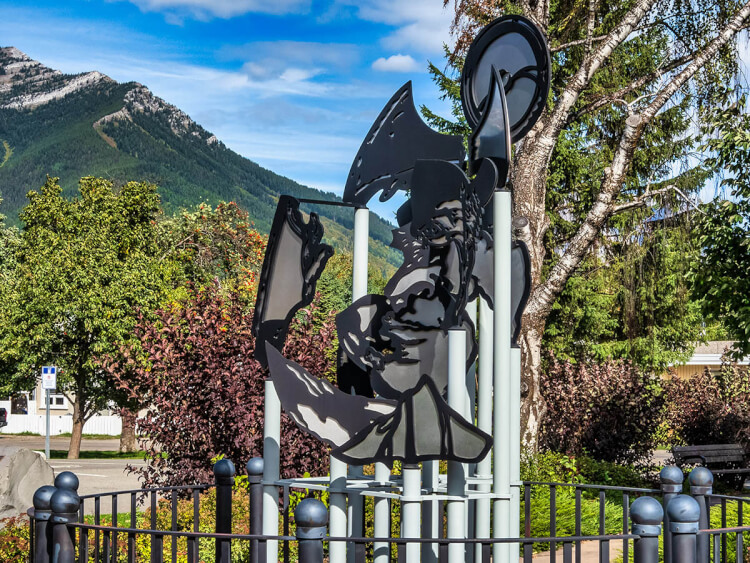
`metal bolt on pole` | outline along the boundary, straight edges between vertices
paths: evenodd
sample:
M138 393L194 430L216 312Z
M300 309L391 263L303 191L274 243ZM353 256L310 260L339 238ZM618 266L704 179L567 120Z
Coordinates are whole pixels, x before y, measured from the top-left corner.
M669 517L666 509L670 501L678 495L682 493L683 488L684 474L677 466L665 466L660 473L660 486L662 494L662 505L665 512L664 521L664 563L672 563L672 556L671 533L669 525Z
M250 510L249 511L249 531L251 535L262 535L263 490L262 479L264 468L263 457L256 457L247 462L246 468L248 473ZM251 543L250 559L251 563L258 563L264 559L261 555L262 550L259 542L253 541Z
M67 489L58 489L50 498L51 513L50 523L51 527L51 542L48 542L50 563L75 563L75 551L74 542L67 528L67 524L77 522L80 499L74 491Z
M701 510L697 501L689 495L680 494L674 497L670 502L667 508L672 546L671 550L673 563L697 563L697 544L700 514ZM707 563L707 559L700 559L701 563Z
M213 470L216 486L216 522L215 529L216 533L227 534L231 534L232 530L232 488L234 484L236 472L235 467L232 461L226 458L220 460L214 465ZM227 539L217 540L215 546L215 562L229 563L230 559L231 540Z
M704 467L697 467L691 471L688 478L691 496L698 502L700 509L700 514L699 523L700 529L709 529L708 500L706 496L712 494L713 475L710 470ZM700 561L709 561L709 535L699 535L697 539L697 552Z
M33 563L50 563L49 549L51 529L48 523L52 515L51 508L51 498L58 490L53 486L45 485L36 490L33 497L34 515L34 546Z
M299 548L299 563L323 563L323 540L326 535L326 526L328 519L326 507L321 501L313 498L307 498L300 502L295 510L294 515L296 526L296 536Z
M640 497L633 502L630 509L630 513L632 525L632 533L640 537L634 541L634 563L659 563L659 537L661 533L661 525L664 515L663 507L657 500L651 497Z

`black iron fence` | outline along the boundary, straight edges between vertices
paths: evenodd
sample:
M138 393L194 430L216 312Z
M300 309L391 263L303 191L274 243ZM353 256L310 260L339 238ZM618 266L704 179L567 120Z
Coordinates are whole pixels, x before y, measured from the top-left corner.
M443 530L437 538L406 539L399 537L331 537L327 535L327 507L318 499L309 497L297 503L291 518L290 485L279 486L280 534L262 535L263 484L254 459L249 465L246 533L233 533L233 474L226 470L232 464L217 464L214 484L146 489L77 496L78 479L70 472L59 474L54 487L42 487L35 495L33 508L29 509L32 542L28 561L35 563L152 563L203 562L228 563L232 561L322 563L330 543L345 542L355 563L371 560L377 556L390 561L407 561L406 546L419 544L421 553L434 552L438 561L448 561L449 546L462 545L463 562L490 563L494 545L507 544L527 563L532 563L535 551L546 549L551 563L579 563L596 559L601 563L616 559L628 562L632 556L636 563L720 563L738 563L749 559L743 534L750 533L750 526L744 526L744 507L750 498L712 494L713 477L706 468L695 468L688 479L690 495L683 494L682 472L673 466L662 470L660 489L650 489L562 483L524 482L521 486L523 505L523 537L498 539L446 539ZM213 524L209 532L202 521L202 493L215 489L215 497L210 508ZM549 536L531 537L533 518L549 519ZM594 503L598 512L596 533L584 529L584 503L589 516ZM557 526L563 509L569 526L571 497L574 529L560 530ZM548 507L542 508L531 500L549 497ZM192 514L182 522L178 506ZM616 522L607 522L612 519L612 506L618 506ZM566 497L565 508L560 509L560 496Z

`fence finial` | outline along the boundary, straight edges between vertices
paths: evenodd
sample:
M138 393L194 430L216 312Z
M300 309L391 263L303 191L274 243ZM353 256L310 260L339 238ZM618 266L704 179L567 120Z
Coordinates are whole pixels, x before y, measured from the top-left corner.
M696 500L690 496L681 494L671 500L667 508L670 531L672 535L672 555L674 563L695 563L697 554L697 533L699 529L699 520L701 511L700 506Z
M712 495L713 475L710 470L704 467L696 467L691 472L688 478L690 486L690 493L697 502L700 508L699 525L700 529L705 529L709 528L709 520L708 499L706 495ZM698 557L703 561L708 561L710 548L709 536L704 534L697 537L697 549Z
M657 500L651 497L640 497L635 500L630 509L632 524L632 533L641 537L634 541L634 563L658 563L659 559L658 549L661 532L661 525L664 513L662 506Z
M66 524L77 522L80 499L74 490L58 488L55 493L51 496L50 503L52 513L50 523L52 527L51 540L51 560L55 563L74 563L75 557L75 550L72 538Z
M49 563L50 559L48 535L49 535L48 527L51 516L51 498L58 491L54 486L46 485L36 490L33 497L34 515L34 544L33 563Z
M669 525L669 517L666 510L669 503L675 496L682 493L683 489L684 475L681 469L674 465L670 465L663 468L660 473L660 486L662 494L662 504L665 512L664 519L664 548L663 552L664 558L664 563L672 563L672 548L671 533Z
M60 489L64 489L72 491L77 493L79 486L79 478L72 472L68 471L64 471L57 475L54 482L54 486Z
M296 526L296 534L299 544L299 563L323 563L323 539L326 535L326 526L328 519L327 507L320 501L313 498L305 498L296 508L294 514Z

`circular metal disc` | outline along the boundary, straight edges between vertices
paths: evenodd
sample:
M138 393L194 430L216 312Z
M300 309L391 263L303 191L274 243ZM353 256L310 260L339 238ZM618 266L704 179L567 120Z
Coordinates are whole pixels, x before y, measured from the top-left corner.
M468 52L461 77L461 95L464 114L473 130L479 122L489 90L492 70L494 66L505 89L510 127L511 139L515 143L528 132L543 112L549 90L551 78L550 52L544 34L538 26L523 16L514 15L500 17L488 25L477 35Z

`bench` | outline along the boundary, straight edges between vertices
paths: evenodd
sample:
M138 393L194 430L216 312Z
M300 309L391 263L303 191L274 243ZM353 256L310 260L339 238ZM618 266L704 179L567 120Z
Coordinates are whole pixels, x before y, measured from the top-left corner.
M741 486L744 479L742 475L750 475L750 469L744 448L739 444L715 444L711 445L679 446L671 448L677 466L682 467L688 465L701 465L708 468L715 476L723 476L725 481Z

